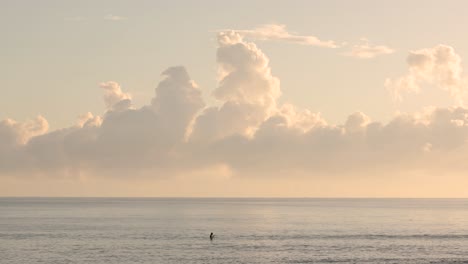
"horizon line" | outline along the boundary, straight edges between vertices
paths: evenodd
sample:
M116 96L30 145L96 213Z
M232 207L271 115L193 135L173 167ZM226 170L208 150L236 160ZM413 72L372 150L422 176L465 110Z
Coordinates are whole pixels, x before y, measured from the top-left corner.
M0 199L5 198L114 198L139 199L143 198L156 199L468 199L468 197L389 197L368 197L364 196L356 197L342 197L338 196L334 197L307 196L254 196L225 196L227 197L219 196L1 196L0 194Z

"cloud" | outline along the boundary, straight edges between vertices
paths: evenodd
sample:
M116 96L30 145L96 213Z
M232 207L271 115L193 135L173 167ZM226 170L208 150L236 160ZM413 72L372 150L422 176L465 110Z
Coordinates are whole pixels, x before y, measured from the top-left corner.
M305 130L301 123L291 122L291 113L278 113L264 120L251 138L235 135L228 136L214 142L197 154L199 164L214 162L226 164L233 173L234 177L259 178L290 178L303 177L317 179L323 177L357 177L367 175L366 177L387 177L380 174L396 176L414 171L430 175L434 173L463 173L468 169L462 161L464 156L468 155L467 143L468 135L468 109L458 108L439 108L422 115L402 114L387 123L373 122L363 113L357 112L349 116L344 125L329 125L317 115L304 117L309 125Z
M346 42L339 44L332 40L325 41L311 35L301 35L287 31L286 25L280 24L264 24L253 29L235 30L237 29L223 30L220 31L221 34L226 34L230 32L233 34L237 34L239 41L245 38L254 40L271 41L281 41L296 44L313 46L331 48L345 48L350 45ZM342 53L343 55L362 59L370 59L375 57L394 53L396 50L384 45L373 45L367 39L363 38L359 44L353 45L349 51Z
M217 53L217 60L219 67L219 85L213 92L213 96L223 104L219 107L211 107L204 110L195 123L191 137L200 140L203 138L206 140L218 139L232 134L251 135L258 126L275 111L277 107L276 102L281 94L279 81L276 77L272 76L268 58L252 43L247 43L243 41L241 36L237 33L231 31L219 33L218 37L219 47Z
M104 15L104 20L113 21L120 21L128 19L125 17L109 14L105 16Z
M85 127L99 127L102 123L102 117L100 116L95 116L90 112L86 112L88 113L79 116L78 118L77 125L82 128Z
M123 93L119 84L115 82L111 81L107 82L100 83L100 87L104 90L104 101L108 110L124 110L130 108L131 104L131 98L130 94L126 93Z
M339 178L356 179L360 177L391 180L400 175L409 175L415 172L425 175L441 173L465 174L468 170L465 160L468 153L468 109L463 107L433 108L421 114L399 114L387 123L375 121L361 111L353 113L341 124L329 124L321 115L288 103L281 103L280 79L272 75L268 57L253 43L244 40L240 32L219 32L217 56L219 83L211 94L217 101L217 105L205 105L200 90L183 66L171 67L163 72L162 79L155 89L155 94L146 105L137 108L131 105L131 95L123 91L119 84L113 81L101 83L106 111L100 115L86 113L78 118L76 125L48 132L47 121L42 117L23 122L7 119L0 122L0 179L11 177L18 180L27 178L54 179L77 179L89 181L100 179L126 179L134 182L156 179L187 190L191 187L182 183L198 184L202 181L208 184L235 181L246 181L242 186L248 188L250 183L258 183L258 179L282 180L309 179L316 181ZM410 72L418 83L423 79L453 85L460 81L459 57L447 46L413 52L409 58Z
M282 41L297 44L314 46L330 48L337 48L338 46L334 41L330 40L324 41L314 36L310 35L300 35L295 33L287 32L286 25L280 24L265 24L250 30L231 30L232 31L237 33L241 36L257 40L269 40ZM223 30L221 32L225 32L230 30Z
M44 117L39 116L34 119L23 122L18 122L12 119L8 119L0 121L0 177L6 173L19 170L21 174L24 173L23 169L24 164L30 162L29 157L25 155L24 150L33 138L45 135L48 130L48 122Z
M348 56L363 59L368 59L376 57L382 55L390 54L394 53L394 50L384 45L371 45L367 39L362 39L362 43L353 46L350 51L349 51L343 54L346 56Z
M430 48L411 51L407 57L408 73L401 77L393 79L389 78L385 81L385 85L389 91L393 96L395 100L401 101L404 93L419 93L424 85L432 85L448 92L454 99L457 104L462 105L468 89L466 78L463 74L460 55L456 54L452 47L445 45L439 45Z
M0 139L7 143L22 145L26 144L30 138L44 134L48 129L48 123L46 119L42 116L38 116L32 120L28 120L24 122L18 122L11 119L7 119L0 121L0 131L1 135Z
M91 171L103 175L107 173L115 175L121 175L126 172L133 171L136 175L140 171L147 171L151 169L162 171L175 168L178 158L176 149L178 145L183 145L186 131L196 114L203 108L204 104L201 98L201 93L196 84L191 80L183 67L171 67L163 73L164 78L155 90L156 94L150 104L137 109L121 106L130 104L130 95L121 91L120 86L114 82L107 82L100 85L105 92L104 101L107 106L107 110L102 117L87 113L79 117L76 125L46 133L47 123L44 118L40 117L33 121L28 121L21 123L10 120L5 120L0 123L0 144L3 150L2 155L8 155L10 159L3 159L0 163L0 176L5 173L17 173L26 175L43 174L75 175Z

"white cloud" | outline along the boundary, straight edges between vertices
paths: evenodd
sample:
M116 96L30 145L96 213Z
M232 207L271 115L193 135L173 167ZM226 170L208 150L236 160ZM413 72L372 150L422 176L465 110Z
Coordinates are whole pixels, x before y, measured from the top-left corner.
M77 125L80 127L99 127L102 123L102 117L100 116L95 116L90 112L86 112L88 113L79 116L78 118Z
M11 119L7 119L0 121L0 133L1 135L0 140L5 139L9 139L10 143L23 145L27 143L30 138L44 134L48 130L49 126L47 121L43 116L38 116L32 120L28 120L24 122L18 122Z
M119 84L115 82L111 81L107 81L109 82L104 82L100 84L100 86L104 91L104 101L108 110L124 110L130 108L131 104L131 98L130 94L126 93L123 93Z
M325 41L311 35L301 35L291 32L287 32L286 25L280 24L265 24L250 30L231 30L244 37L259 40L272 40L281 41L298 44L322 47L333 48L337 48L338 46L334 41L330 40ZM222 32L226 32L228 30L222 30Z
M408 73L401 77L393 79L389 78L385 81L385 85L395 99L401 101L404 93L419 93L424 85L433 85L448 92L453 97L457 104L462 105L468 89L466 78L463 74L460 55L456 54L452 47L445 45L438 45L432 48L423 49L410 52L407 58L408 67Z
M339 44L332 40L322 40L315 36L309 35L301 35L287 30L286 25L280 24L264 24L252 29L247 29L239 30L237 29L221 30L221 34L236 34L237 41L242 41L243 38L266 41L281 41L296 44L330 48L347 48L350 44L347 42L343 42ZM375 45L370 43L366 38L362 38L360 43L352 46L349 51L342 53L343 55L362 59L368 59L383 55L391 54L395 52L395 50L385 45Z
M384 45L373 45L366 39L362 39L362 43L354 45L351 49L350 51L344 53L345 56L348 56L363 59L368 59L376 57L382 55L390 54L394 53L394 50Z
M0 121L0 177L11 171L18 171L18 173L23 174L28 170L28 166L32 158L25 154L25 149L29 145L31 140L42 135L45 135L48 130L48 122L44 117L39 116L34 119L23 122L18 122L12 119L8 119ZM40 171L40 168L35 168L36 173Z
M217 54L217 60L219 67L219 86L213 91L213 96L223 104L219 107L211 107L207 109L200 115L195 123L191 137L194 140L214 140L233 134L248 135L252 135L256 128L275 111L277 107L276 102L281 94L279 81L276 77L272 76L268 58L257 48L255 44L244 42L238 33L230 31L219 33L218 38L219 47Z

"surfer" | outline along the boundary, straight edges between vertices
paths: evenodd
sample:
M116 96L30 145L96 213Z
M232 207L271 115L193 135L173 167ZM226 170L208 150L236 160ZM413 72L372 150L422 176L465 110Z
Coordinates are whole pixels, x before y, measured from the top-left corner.
M210 235L210 240L213 240L214 239L214 235L212 231Z

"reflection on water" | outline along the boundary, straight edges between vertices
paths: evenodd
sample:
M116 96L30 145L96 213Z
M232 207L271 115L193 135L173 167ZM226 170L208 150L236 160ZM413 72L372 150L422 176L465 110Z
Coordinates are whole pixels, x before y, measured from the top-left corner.
M0 263L187 263L468 263L468 200L463 199L233 199L117 198L0 198ZM209 236L212 231L217 235L211 242Z

